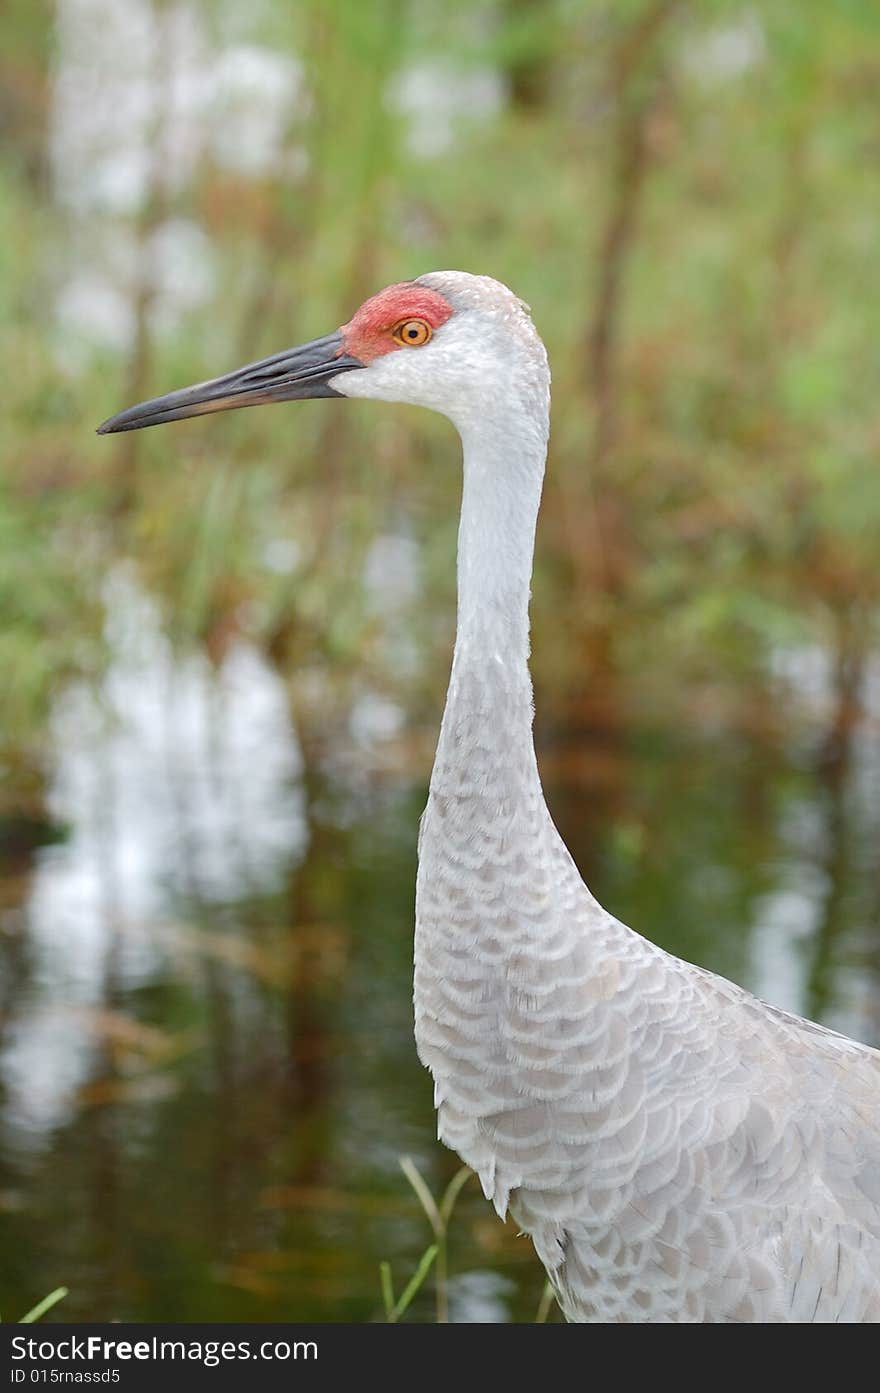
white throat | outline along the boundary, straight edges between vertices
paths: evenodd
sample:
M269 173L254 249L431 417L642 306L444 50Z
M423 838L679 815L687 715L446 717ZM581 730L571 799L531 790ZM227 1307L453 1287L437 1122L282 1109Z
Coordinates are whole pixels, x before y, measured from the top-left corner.
M472 656L491 655L506 665L525 664L528 654L528 609L536 524L544 472L545 433L515 418L502 425L491 418L466 423L461 430L463 449L463 490L458 545L458 606L456 656L475 650Z
M463 491L458 543L458 605L456 643L446 705L431 785L433 793L448 787L453 765L457 784L469 750L494 751L497 760L504 761L507 751L528 750L530 759L512 761L531 786L537 777L532 744L532 690L528 667L529 643L529 600L536 524L544 472L549 411L536 413L508 402L504 411L456 420L463 444Z

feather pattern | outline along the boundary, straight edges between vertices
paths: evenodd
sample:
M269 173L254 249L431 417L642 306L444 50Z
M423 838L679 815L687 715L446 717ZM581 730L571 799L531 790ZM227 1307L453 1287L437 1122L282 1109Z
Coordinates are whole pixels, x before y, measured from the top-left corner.
M447 271L422 278L481 328L470 349L503 342L504 386L438 406L456 422L464 445L464 487L459 542L458 629L448 696L419 844L414 995L418 1053L434 1077L439 1136L473 1168L500 1216L510 1211L531 1238L569 1320L599 1322L880 1322L880 1053L770 1006L729 982L664 952L611 917L588 892L547 811L534 754L528 654L528 591L549 419L549 378L544 350L521 303L498 283Z

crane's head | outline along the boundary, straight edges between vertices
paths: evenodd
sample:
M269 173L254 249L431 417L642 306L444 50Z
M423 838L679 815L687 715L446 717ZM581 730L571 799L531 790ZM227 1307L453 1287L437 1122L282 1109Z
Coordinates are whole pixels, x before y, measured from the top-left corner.
M362 397L424 405L448 416L462 428L469 419L480 418L502 393L545 415L549 380L546 355L524 305L505 286L489 278L460 272L437 272L386 288L363 303L349 322L335 332L218 377L136 405L102 423L99 434L119 432L245 406L317 397Z

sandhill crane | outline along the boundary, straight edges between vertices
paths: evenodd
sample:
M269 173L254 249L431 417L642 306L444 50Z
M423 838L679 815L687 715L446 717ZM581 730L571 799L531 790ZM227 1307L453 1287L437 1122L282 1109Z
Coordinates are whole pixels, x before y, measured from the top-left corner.
M544 348L524 305L498 281L459 272L438 272L387 288L367 301L340 331L222 377L135 406L104 423L101 432L121 431L251 404L308 397L376 398L422 405L445 414L457 428L463 445L464 479L458 546L457 633L446 705L419 840L415 944L415 1027L419 1055L434 1077L439 1136L475 1170L500 1216L510 1211L532 1239L568 1320L598 1322L880 1322L880 1053L760 1001L735 985L663 951L614 919L588 891L552 822L542 792L532 738L532 691L528 667L528 608L534 541L549 430L549 372Z

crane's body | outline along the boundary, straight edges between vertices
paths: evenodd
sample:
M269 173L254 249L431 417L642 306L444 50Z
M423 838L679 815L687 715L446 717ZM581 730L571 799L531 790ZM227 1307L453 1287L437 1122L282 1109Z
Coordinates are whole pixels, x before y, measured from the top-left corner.
M723 979L673 957L616 921L592 898L552 822L542 792L532 737L532 693L527 661L529 584L549 425L549 376L544 349L521 302L489 278L445 271L373 296L337 335L122 413L104 428L126 429L253 402L310 395L373 397L422 404L449 415L463 440L464 481L458 557L458 627L448 695L420 838L415 941L415 1020L418 1052L434 1077L440 1137L476 1170L488 1198L529 1232L569 1320L608 1322L880 1322L880 1053L767 1005Z

